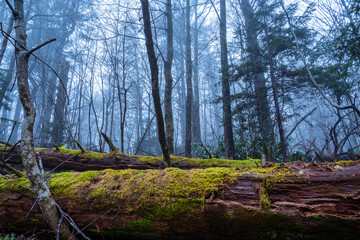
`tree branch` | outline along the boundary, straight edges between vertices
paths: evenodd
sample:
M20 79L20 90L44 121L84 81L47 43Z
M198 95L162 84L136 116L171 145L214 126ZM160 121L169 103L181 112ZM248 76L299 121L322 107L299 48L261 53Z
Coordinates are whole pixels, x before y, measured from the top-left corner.
M8 0L5 0L5 1L12 12L12 13L15 18L16 12Z
M52 42L56 41L56 39L53 39L49 40L39 45L28 51L27 55L30 55L34 52L38 50L48 44Z
M285 138L287 140L296 129L301 122L303 121L314 112L317 108L315 108L312 110L303 117L300 119L292 129L287 135Z
M335 103L327 96L325 94L313 76L312 73L309 68L305 57L303 53L300 48L297 37L294 30L290 17L284 5L284 4L283 0L280 0L280 2L281 6L284 11L291 31L294 38L295 43L301 59L306 69L311 81L324 99L332 106L337 109L342 110L349 109L353 109L360 117L360 110L353 104L346 106L341 106Z

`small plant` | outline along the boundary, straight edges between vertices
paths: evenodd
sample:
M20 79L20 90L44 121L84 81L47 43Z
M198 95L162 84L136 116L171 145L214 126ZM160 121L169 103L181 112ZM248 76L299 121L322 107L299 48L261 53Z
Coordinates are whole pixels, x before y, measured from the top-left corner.
M8 234L4 237L0 237L0 240L14 240L15 238L15 234L11 233L13 234Z

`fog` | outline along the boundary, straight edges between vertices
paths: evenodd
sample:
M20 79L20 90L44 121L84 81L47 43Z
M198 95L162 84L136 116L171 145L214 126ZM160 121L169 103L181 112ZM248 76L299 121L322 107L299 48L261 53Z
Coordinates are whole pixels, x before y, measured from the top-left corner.
M171 9L173 33L172 47L169 47L169 14L164 1L150 1L150 10L152 33L159 72L160 95L169 145L173 146L173 155L188 155L186 145L190 146L191 156L195 158L208 158L206 151L210 151L214 157L239 159L258 158L263 154L270 160L279 162L300 160L309 161L333 161L343 159L355 159L359 151L359 116L358 103L360 54L359 43L359 2L350 0L318 1L285 1L283 10L281 1L247 0L226 0L226 17L220 7L220 0L191 0L187 10L187 0L173 0ZM129 154L161 156L152 91L151 74L145 41L144 28L140 1L118 0L99 1L95 0L25 0L25 10L28 49L52 39L57 39L35 52L29 61L29 83L36 111L36 119L34 127L35 147L53 147L53 143L71 148L77 148L75 140L88 150L107 152L109 148L100 132L105 133L120 151ZM22 109L16 82L16 64L14 50L16 25L5 1L0 1L0 20L2 27L0 58L0 142L15 144L21 139ZM171 69L170 105L165 106L166 64L169 60L169 51L174 52ZM173 140L169 140L169 125L173 127ZM172 124L168 124L169 108L173 119ZM191 134L190 138L186 134L188 129Z

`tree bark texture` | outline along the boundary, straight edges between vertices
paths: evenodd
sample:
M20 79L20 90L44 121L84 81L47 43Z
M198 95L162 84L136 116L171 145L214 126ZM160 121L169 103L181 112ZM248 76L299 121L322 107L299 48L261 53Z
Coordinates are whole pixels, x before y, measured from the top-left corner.
M191 37L190 14L190 0L187 0L186 5L186 87L187 91L186 96L186 126L185 149L185 154L188 158L189 157L191 156L192 146L192 132L191 134L192 126L192 103L193 105L192 99L193 95L192 78L192 70L191 47Z
M31 185L32 190L37 199L42 214L45 220L50 227L52 231L57 231L58 226L60 219L57 208L50 192L44 180L38 165L36 161L36 157L34 149L33 134L33 130L36 113L30 91L28 80L28 71L29 51L27 50L26 33L26 25L24 17L23 0L14 0L14 12L16 35L16 46L15 50L16 60L16 68L17 84L20 98L24 111L24 115L21 132L21 144L24 169ZM69 237L71 234L67 225L63 224L60 231L64 237Z
M173 44L173 31L172 8L172 0L167 0L166 4L167 26L167 55L166 60L164 63L165 87L164 100L166 132L166 136L169 147L170 154L174 154L174 126L172 106L172 98L173 80L172 73L173 51L174 53Z
M155 54L154 45L152 37L150 14L149 4L148 0L141 0L142 9L144 24L144 32L146 40L146 45L150 67L151 72L152 94L157 122L158 137L161 147L164 159L165 165L169 168L171 164L170 159L170 153L166 138L164 123L161 106L159 87L159 71L157 63L157 59Z
M306 239L319 240L338 239L351 240L358 239L360 231L360 162L354 162L347 165L319 164L310 164L299 162L292 163L268 169L267 174L255 173L243 174L230 169L219 169L218 173L211 169L191 170L168 169L164 170L127 170L121 171L107 170L99 172L71 173L62 173L49 176L49 185L60 205L64 206L81 228L87 226L86 230L93 234L90 239L186 239L227 240L288 239L297 240ZM10 178L0 178L1 190L0 229L7 229L11 227L21 231L39 229L44 227L39 209L35 207L28 219L24 219L34 200L25 189L17 186L18 181ZM204 191L203 185L214 187ZM177 186L176 192L171 192L171 187ZM206 178L207 174L211 174L212 178ZM197 184L200 179L202 184Z
M225 155L227 159L232 159L235 157L232 122L231 104L230 91L230 76L228 63L228 59L226 25L226 4L225 0L220 0L220 34L221 56L221 66L222 80L223 114L224 138Z

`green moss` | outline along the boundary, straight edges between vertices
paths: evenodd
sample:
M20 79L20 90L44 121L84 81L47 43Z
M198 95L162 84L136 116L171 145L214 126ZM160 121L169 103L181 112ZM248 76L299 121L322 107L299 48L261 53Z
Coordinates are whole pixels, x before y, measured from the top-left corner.
M7 175L5 176L0 176L0 191L4 191L4 190L8 189L12 191L19 192L24 192L29 191L29 190L21 186L24 186L30 188L30 184L27 178L24 177L18 178L14 175Z
M139 219L140 220L131 221L126 223L124 227L124 230L134 232L152 233L154 231L153 226L154 225L153 221L149 220L145 220Z
M267 194L267 190L263 187L261 187L259 191L260 202L260 206L259 206L261 210L267 210L271 207L271 203L269 199Z
M351 160L347 161L342 161L331 163L331 166L349 166L353 165L358 164L360 163L360 160L354 161Z
M62 145L59 149L59 154L73 155L73 156L80 153L82 152L80 150L76 150L68 149L63 146ZM53 150L55 150L54 148Z
M80 190L83 188L87 187L94 181L96 181L97 177L100 173L100 171L86 171L88 172L77 173L69 172L65 172L51 175L50 180L49 178L48 184L50 188L55 194L60 194L65 197L66 196L74 196L78 190Z
M45 150L48 150L48 148L35 148L35 151L41 152Z

